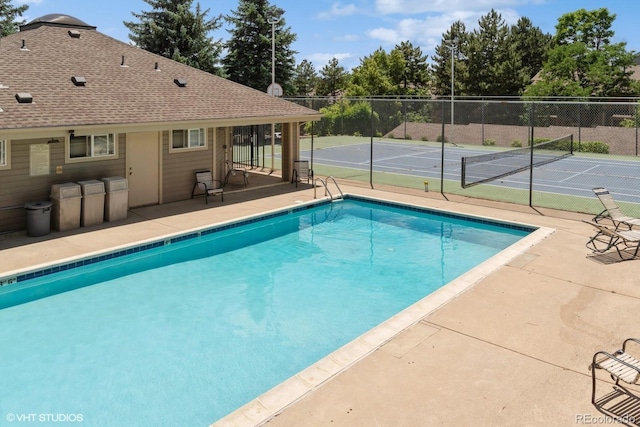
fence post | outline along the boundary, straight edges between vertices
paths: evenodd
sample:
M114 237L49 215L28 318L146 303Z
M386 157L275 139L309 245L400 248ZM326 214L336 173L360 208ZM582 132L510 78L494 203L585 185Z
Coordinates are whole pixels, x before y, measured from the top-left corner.
M530 121L531 125L530 150L530 168L529 191L529 206L533 207L532 195L533 191L533 159L534 161L533 155L534 139L535 117L535 102L532 102L531 111L531 117Z
M374 125L374 100L372 99L370 100L371 106L371 126L370 149L370 186L372 190L374 188L373 181L373 148L374 130L375 132Z
M441 114L442 129L441 138L441 158L440 187L440 191L443 196L444 194L444 164L445 164L444 160L445 138L445 127L444 120L445 102L441 100L442 111Z

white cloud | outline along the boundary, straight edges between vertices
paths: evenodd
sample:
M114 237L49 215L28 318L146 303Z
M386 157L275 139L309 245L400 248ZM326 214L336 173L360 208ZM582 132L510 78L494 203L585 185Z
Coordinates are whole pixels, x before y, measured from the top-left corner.
M335 58L340 62L349 59L353 57L353 55L349 53L315 53L306 57L306 59L313 63L319 69L323 67L329 63L329 61Z
M488 10L492 8L497 9L503 7L522 5L528 3L539 4L544 2L544 0L432 0L428 1L422 0L375 0L375 9L382 14L402 14L406 15L410 14L434 12L435 13L449 13L462 10Z
M486 15L487 11L456 11L458 12L427 16L423 19L416 19L410 18L397 21L392 28L388 28L380 27L370 30L366 33L370 38L381 41L389 46L393 46L407 40L415 44L431 48L440 43L442 34L450 30L452 23L459 21L464 23L467 31L472 31L478 27L478 22L481 17ZM514 10L505 10L503 11L498 11L507 25L516 23L520 16Z
M329 19L335 16L351 16L357 13L358 11L357 7L353 4L343 5L339 3L333 3L330 10L322 13L318 14L318 18L323 19Z

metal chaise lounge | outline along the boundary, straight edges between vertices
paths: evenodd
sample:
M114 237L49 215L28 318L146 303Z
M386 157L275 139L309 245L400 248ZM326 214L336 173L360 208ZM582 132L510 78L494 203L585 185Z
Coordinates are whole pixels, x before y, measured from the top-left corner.
M221 181L213 179L212 174L210 170L197 170L195 173L195 182L192 191L191 199L192 199L197 195L204 195L205 203L208 204L208 196L214 196L219 195L222 202L224 199L224 192ZM196 194L196 193L197 188L202 193Z
M229 180L231 176L236 176L236 174L241 173L242 175L245 187L249 186L248 185L249 172L244 168L239 168L235 167L231 161L227 160L225 162L228 170L225 176L224 185L227 185Z
M613 197L608 190L602 187L597 187L592 189L593 191L604 206L604 210L593 218L593 221L597 223L606 218L612 221L616 229L617 229L623 224L630 229L634 226L640 226L640 218L636 218L624 215L618 206Z
M640 247L640 231L630 230L618 230L606 227L605 225L587 221L583 221L596 229L596 234L590 238L586 245L590 249L594 252L603 253L615 248L621 259L628 260L636 258ZM633 257L626 258L622 255L622 251L629 249L633 250Z
M615 381L615 386L620 386L619 381L621 380L626 383L632 385L640 385L640 360L637 359L640 357L640 347L634 346L637 351L634 356L630 355L627 349L627 344L632 343L640 345L640 340L633 338L628 338L623 343L622 348L611 354L604 351L599 351L594 354L592 362L589 368L592 372L592 403L595 404L596 384L596 369L604 369Z

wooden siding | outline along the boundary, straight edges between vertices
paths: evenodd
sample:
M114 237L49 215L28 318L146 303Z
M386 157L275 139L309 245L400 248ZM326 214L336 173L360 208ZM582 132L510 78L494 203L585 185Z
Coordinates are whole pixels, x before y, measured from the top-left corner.
M126 134L118 134L118 158L104 160L65 164L65 142L58 137L59 143L48 144L50 158L49 175L30 176L30 144L46 144L49 139L11 140L11 170L0 170L0 233L26 229L26 212L24 208L24 203L49 200L51 186L55 184L102 178L112 176L125 176L125 150ZM62 167L62 173L56 174L56 167Z
M194 171L200 169L212 169L213 165L213 129L207 128L207 150L185 150L182 152L169 152L169 131L164 131L162 137L162 156L163 160L162 171L162 181L163 185L162 192L162 196L163 203L167 203L189 199L193 188L195 177Z

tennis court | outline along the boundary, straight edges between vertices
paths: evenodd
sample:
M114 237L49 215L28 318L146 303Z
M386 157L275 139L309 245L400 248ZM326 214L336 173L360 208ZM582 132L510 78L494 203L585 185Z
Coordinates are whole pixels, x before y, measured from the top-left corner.
M313 164L315 169L321 165L368 172L373 158L373 171L406 176L437 180L441 178L459 183L461 178L461 158L485 154L496 148L474 147L446 144L444 150L444 157L440 145L421 144L375 139L373 143L373 154L370 142L354 143L320 148L313 151ZM580 153L533 168L533 190L560 195L594 198L592 188L599 186L606 187L621 201L640 204L640 163L637 158L631 157L599 155ZM525 190L529 190L530 171L527 170L480 185L488 186L497 186ZM311 159L311 150L301 151L301 159ZM501 160L508 165L510 161L508 157ZM464 190L460 187L460 193L464 194ZM441 172L441 164L445 166Z

